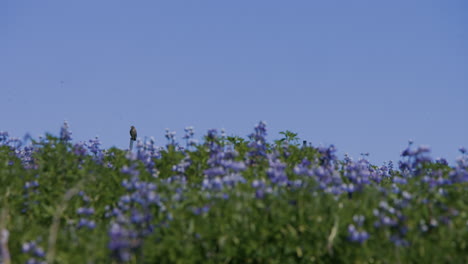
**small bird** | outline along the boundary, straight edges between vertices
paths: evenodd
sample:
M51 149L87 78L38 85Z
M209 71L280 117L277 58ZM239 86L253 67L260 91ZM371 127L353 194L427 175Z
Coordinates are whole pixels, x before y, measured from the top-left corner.
M137 131L135 127L133 126L132 125L130 131L131 139L132 141L136 141L137 135Z

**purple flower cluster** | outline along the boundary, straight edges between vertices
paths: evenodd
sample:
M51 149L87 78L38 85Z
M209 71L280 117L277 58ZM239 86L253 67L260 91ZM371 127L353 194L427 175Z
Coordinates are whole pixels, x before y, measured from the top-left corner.
M84 228L93 229L97 226L96 225L95 221L89 218L94 214L94 208L89 206L90 200L90 198L82 191L80 191L79 194L82 198L82 200L85 204L88 207L82 207L78 208L76 212L80 217L80 218L77 225L78 228Z
M37 165L35 163L33 156L35 149L33 146L29 145L28 145L18 149L14 152L16 152L16 156L20 159L22 164L25 169L37 169Z
M36 150L34 146L30 145L31 144L23 146L27 140L28 136L26 136L24 142L18 138L14 137L9 137L8 132L0 131L0 147L4 146L8 146L10 150L14 152L15 157L17 157L21 162L21 163L25 169L36 169L37 167L33 158L33 154ZM10 160L8 164L13 165L15 161Z
M319 188L328 193L339 195L346 192L351 198L352 193L363 190L364 186L373 184L374 183L380 183L382 179L391 177L391 168L386 166L375 168L365 159L360 159L359 161L355 162L347 156L341 164L338 164L335 153L336 149L333 145L327 148L322 147L318 149L320 155L314 162L305 159L294 167L294 174L301 176L305 176L314 178L318 184Z
M192 208L192 212L196 215L200 215L208 213L209 209L210 211L210 206L208 205L206 205L202 207L194 207Z
M22 252L29 255L31 257L24 263L29 264L46 264L46 262L44 259L46 254L42 247L38 246L38 241L29 241L31 242L27 242L22 245Z
M184 176L187 168L191 165L191 160L189 156L190 155L185 155L184 157L178 164L174 165L173 166L172 170L177 173L181 176Z
M203 171L202 183L194 183L187 186L199 188L203 196L229 198L228 191L241 183L248 183L246 189L255 190L255 199L263 199L267 194L280 195L306 186L315 194L321 191L331 194L338 200L347 194L350 199L367 190L369 186L377 186L384 198L373 211L373 215L367 219L362 215L355 215L347 230L349 241L361 244L369 239L370 235L365 229L369 228L373 222L374 231L385 233L390 241L399 246L409 246L407 235L409 225L403 212L412 203L428 203L435 212L431 216L420 220L419 229L424 232L443 223L447 223L459 212L453 208L445 208L443 202L437 201L437 197L446 197L445 186L448 191L451 184L468 182L468 157L466 149L459 149L463 156L458 159L455 167L448 168L446 160L437 160L434 164L429 156L429 148L424 146L413 148L411 143L402 153L403 160L399 164L399 171L394 171L392 162L380 167L372 166L364 157L356 162L346 156L343 161L338 160L334 146L307 149L307 143L300 150L296 149L286 141L273 150L268 148L266 124L261 121L249 137L250 141L246 144L233 145L215 130L208 130L205 143L200 149L209 153L209 157ZM111 221L108 231L110 241L108 245L113 258L119 262L130 260L137 250L141 249L144 239L153 233L158 224L165 225L173 218L165 205L172 201L170 210L176 207L177 202L186 198L187 171L196 160L190 159L190 150L197 146L193 127L186 127L183 138L187 146L184 150L176 141L175 132L166 131L167 151L155 145L154 139L138 141L136 151L126 153L128 165L121 167L120 172L127 177L121 182L125 193L112 205L106 207L106 215ZM10 138L6 132L0 132L0 146L8 146L21 161L25 168L34 168L33 154L37 150L32 146L22 147L22 142L14 138ZM95 162L101 162L107 153L100 148L101 142L97 138L87 142L74 144L70 151L80 157L93 154ZM79 192L84 204L75 213L80 217L76 227L84 229L94 229L97 225L92 219L95 213L89 198L83 192ZM158 179L159 172L156 166L161 156L176 150L178 163L171 168L175 175L163 175ZM24 182L25 211L30 205L32 196L38 192L39 182L37 178ZM206 216L215 205L212 200L201 204L184 207L194 214ZM410 194L406 186L409 182L429 189L431 197L418 197L417 193ZM43 258L43 250L33 242L23 244L23 251L37 258ZM292 175L288 166L289 158L294 157L295 151L302 153L308 152L313 153L294 166ZM66 121L60 130L60 140L67 143L71 141L71 132ZM156 183L139 180L147 175L147 171L153 176ZM161 223L155 223L156 214L162 215L165 220ZM171 190L169 196L160 197L167 189ZM32 259L30 263L41 263L41 260ZM143 165L146 171L140 171L138 167ZM248 193L252 199L254 194Z
M190 126L191 127L187 127L183 130L185 131L185 136L184 134L183 138L186 142L186 148L189 149L190 147L194 147L197 145L198 141L195 139L194 138L194 128Z
M402 214L401 209L390 206L387 201L381 201L378 208L374 209L373 212L374 216L378 219L374 223L374 227L378 229L382 228L390 230L391 234L390 239L396 246L409 246L409 242L405 240L408 229L406 222L406 217ZM406 198L397 201L397 206L401 208L407 204L403 201L411 199L411 197L407 192L405 195Z
M133 164L129 167L125 165L122 167L121 172L125 174L129 175L133 177L135 177L139 176L140 172L136 167L136 166L137 165ZM124 180L123 184L125 187L126 182L128 182L128 180Z
M22 145L23 144L21 140L19 138L15 137L10 137L8 132L2 131L0 131L0 146L9 146L11 150L19 149Z
M168 141L167 148L169 148L169 146L172 146L177 147L178 145L178 144L176 140L176 132L174 131L170 131L167 127L165 131L166 131L165 136Z
M422 171L421 170L425 164L432 162L430 155L429 157L430 149L428 146L420 146L414 150L412 147L413 142L409 141L408 147L402 152L401 156L407 160L399 162L399 167L404 177L411 177L419 175Z
M317 183L319 188L327 193L337 194L336 195L340 194L344 191L352 192L355 190L353 184L347 184L342 181L341 175L336 165L336 157L333 153L337 150L332 146L328 148L321 148L321 152L325 156L321 156L313 163L305 158L300 164L299 164L294 167L294 173L299 176L304 176L311 177L315 179Z
M430 189L438 188L451 183L450 179L444 177L444 172L440 169L436 170L432 170L424 174L421 181L429 186Z
M355 215L354 217L353 215L353 220L357 226L357 228L354 224L350 224L348 227L348 238L351 242L355 242L362 243L369 239L370 236L367 231L363 230L362 226L366 218L362 215Z
M273 193L273 190L271 186L267 186L264 180L259 180L255 179L257 180L253 180L251 185L255 190L255 197L258 199L263 199L266 193Z
M456 165L454 169L449 173L450 182L457 183L468 182L468 157L467 150L463 147L458 150L462 153L462 156L457 159Z
M3 145L7 145L6 143L8 139L9 135L8 132L4 131L0 131L0 146Z
M377 171L372 168L368 161L364 159L361 159L357 162L347 162L343 169L344 173L344 177L356 186L356 190L361 190L363 186L368 185L373 181L377 183L381 181L382 175L379 173L383 173L381 171Z
M23 186L24 193L22 197L26 200L23 202L23 207L22 211L23 213L27 212L31 205L36 204L39 202L35 200L34 201L34 197L39 194L39 183L38 181L39 175L35 175L35 180L30 181L26 181Z
M320 165L322 166L326 166L331 167L336 163L338 162L338 160L336 154L335 154L337 150L334 145L331 145L327 147L318 147L317 149L320 155L319 156L318 160Z
M249 136L250 142L248 145L251 151L247 154L252 158L257 158L266 157L267 153L266 137L267 135L266 127L266 123L262 121L261 122L255 126L255 128L254 133L250 134Z
M134 252L140 248L143 243L144 238L153 232L154 228L152 221L154 216L151 207L156 206L159 212L165 212L166 208L156 191L156 184L139 180L137 170L125 166L121 171L132 176L130 180L123 180L122 185L128 193L120 197L117 207L113 209L110 215L114 217L109 232L110 239L109 248L114 259L125 262L129 260Z
M95 139L91 139L86 142L85 145L89 151L93 154L96 161L99 162L102 160L104 154L102 149L100 148L101 144L101 143L97 136Z
M202 189L215 190L220 190L224 187L232 187L239 183L245 183L246 181L242 175L241 172L245 170L247 165L242 161L235 161L238 154L231 145L224 147L220 144L216 130L210 130L207 136L210 140L208 145L209 149L209 158L207 162L210 168L204 171L205 176L202 185Z
M133 153L129 153L129 160L138 160L142 162L145 166L148 172L156 178L158 174L158 170L155 167L154 160L161 157L161 153L162 148L155 145L155 141L152 137L148 140L142 141L138 140L137 147L136 156L133 156Z
M72 136L72 133L70 129L67 121L64 121L62 128L61 126L60 135L60 140L67 142L71 141L72 139L71 134Z
M269 167L267 170L267 175L273 184L281 186L284 186L288 185L289 181L288 177L285 170L286 170L286 164L279 159L276 154L268 154Z
M83 157L87 155L87 151L86 144L83 142L79 142L73 145L73 153L78 156Z
M113 222L109 231L110 242L109 243L109 248L111 251L111 256L115 259L120 262L125 262L130 260L134 252L140 247L142 243L137 232L134 231L125 227L125 223L121 221L120 223Z

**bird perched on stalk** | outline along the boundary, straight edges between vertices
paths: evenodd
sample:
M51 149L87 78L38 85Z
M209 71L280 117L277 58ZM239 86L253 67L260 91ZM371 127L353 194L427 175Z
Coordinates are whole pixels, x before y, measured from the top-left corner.
M137 136L137 132L135 127L133 126L132 125L130 131L131 139L132 141L136 141Z

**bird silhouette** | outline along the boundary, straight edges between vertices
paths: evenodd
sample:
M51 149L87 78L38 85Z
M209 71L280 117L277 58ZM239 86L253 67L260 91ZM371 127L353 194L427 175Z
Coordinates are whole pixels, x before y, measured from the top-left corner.
M130 131L131 139L132 141L136 141L137 135L137 131L135 127L133 126L132 125Z

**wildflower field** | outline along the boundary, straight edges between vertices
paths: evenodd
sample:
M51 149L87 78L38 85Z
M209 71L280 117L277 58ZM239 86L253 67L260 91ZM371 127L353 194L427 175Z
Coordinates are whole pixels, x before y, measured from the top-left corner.
M39 139L20 140L0 132L0 263L272 263L468 263L468 156L465 149L460 149L460 158L451 167L445 159L431 160L428 148L409 145L402 153L399 164L374 165L363 159L337 158L334 147L316 147L302 142L290 131L282 133L284 137L272 142L266 142L266 125L261 121L247 138L230 137L211 129L200 143L195 140L193 128L187 128L180 142L176 141L175 133L166 131L167 141L158 146L154 140L137 141L132 151L115 148L102 149L98 139L74 143L66 123L58 136L48 135Z

